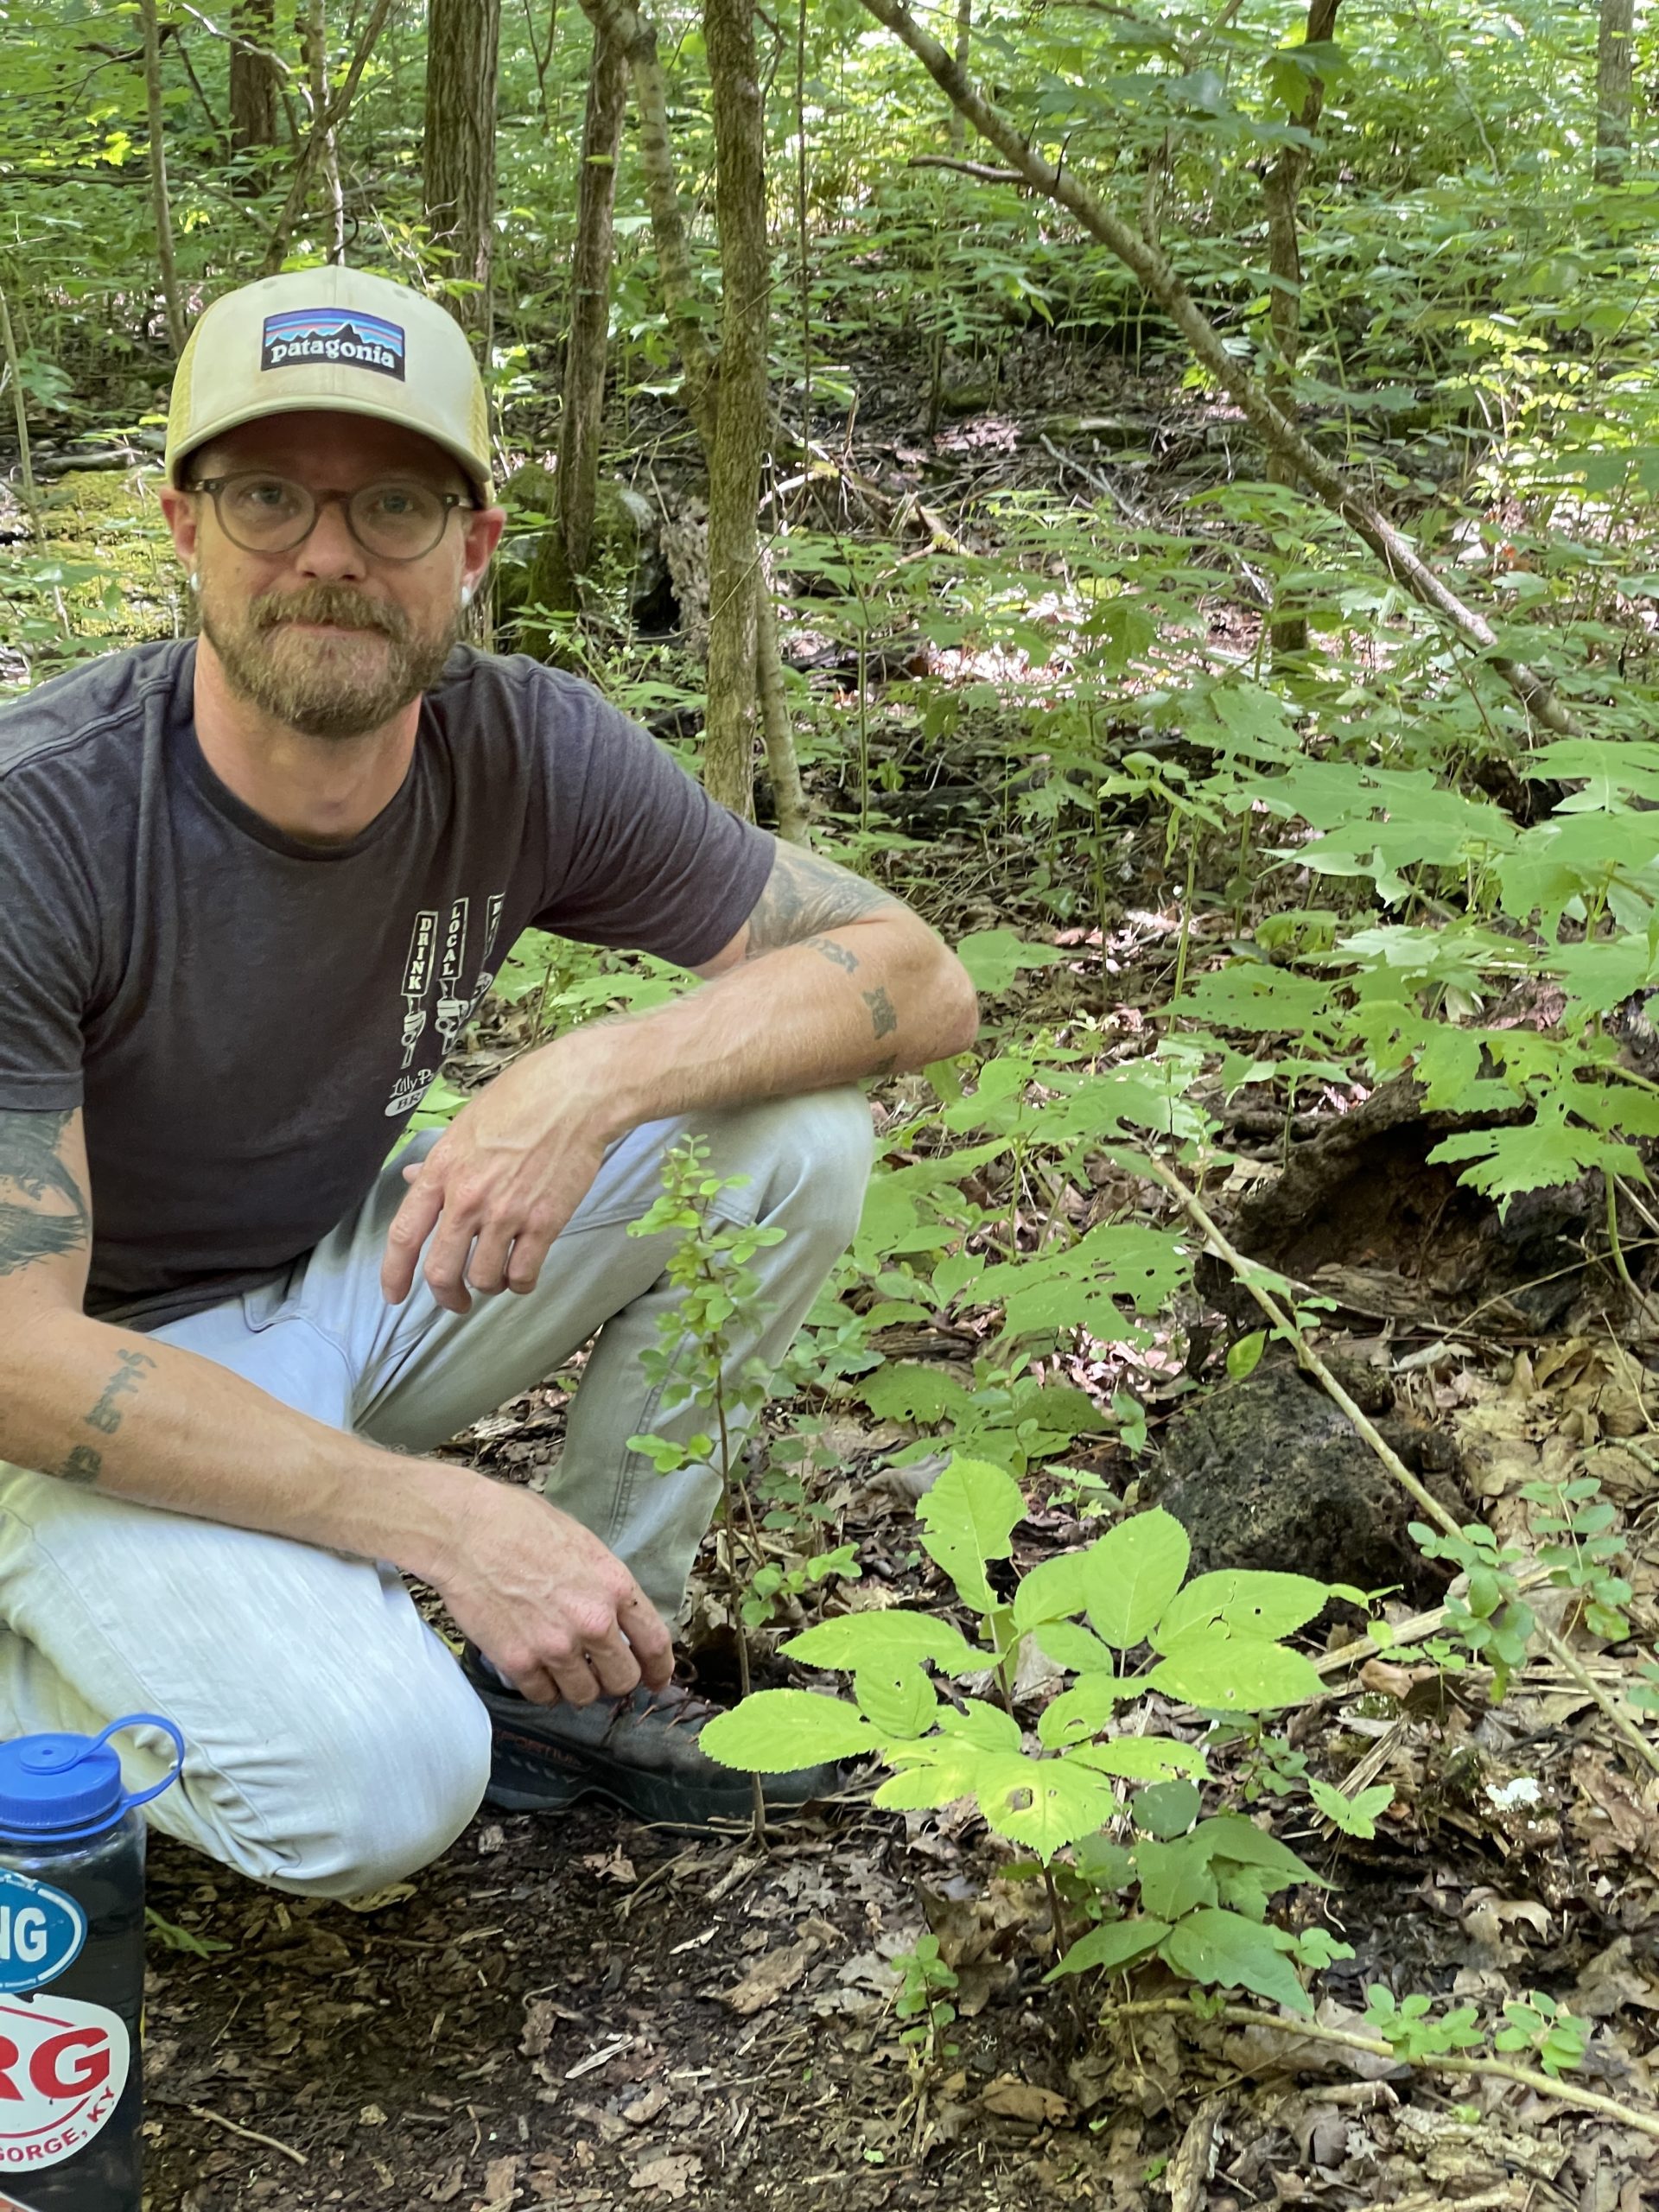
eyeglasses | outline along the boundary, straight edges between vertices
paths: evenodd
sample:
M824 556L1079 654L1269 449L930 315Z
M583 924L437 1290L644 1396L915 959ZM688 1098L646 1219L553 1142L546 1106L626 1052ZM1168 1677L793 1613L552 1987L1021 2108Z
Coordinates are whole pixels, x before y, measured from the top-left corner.
M436 492L417 482L393 480L366 486L351 493L316 493L289 479L262 473L249 472L192 481L189 489L211 495L219 525L231 542L243 550L261 554L280 554L296 550L314 531L324 506L339 503L344 509L348 529L358 545L378 559L410 563L434 550L444 534L452 510L473 504L462 493Z

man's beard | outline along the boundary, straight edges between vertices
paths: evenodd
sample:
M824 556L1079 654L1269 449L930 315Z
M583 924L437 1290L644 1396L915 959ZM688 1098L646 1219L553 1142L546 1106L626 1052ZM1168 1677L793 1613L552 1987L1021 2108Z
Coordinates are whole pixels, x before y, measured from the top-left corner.
M236 693L280 722L310 737L336 740L359 738L386 724L438 678L460 632L459 607L436 633L418 634L406 613L395 604L368 599L346 585L321 582L291 592L270 592L252 600L239 616L221 606L204 578L199 598L200 624ZM293 626L301 622L346 625L347 634L327 638L302 634Z

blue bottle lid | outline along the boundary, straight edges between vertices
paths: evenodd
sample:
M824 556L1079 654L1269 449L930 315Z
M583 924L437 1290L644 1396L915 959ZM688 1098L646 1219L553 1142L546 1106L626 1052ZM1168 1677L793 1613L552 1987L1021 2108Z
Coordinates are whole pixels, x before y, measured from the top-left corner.
M99 1834L118 1823L129 1810L159 1796L178 1777L186 1755L182 1736L173 1722L155 1714L139 1713L111 1722L96 1738L68 1732L37 1733L0 1744L0 1840L78 1840ZM138 1726L161 1729L170 1738L177 1758L162 1782L136 1793L124 1789L118 1756L109 1746L110 1737Z

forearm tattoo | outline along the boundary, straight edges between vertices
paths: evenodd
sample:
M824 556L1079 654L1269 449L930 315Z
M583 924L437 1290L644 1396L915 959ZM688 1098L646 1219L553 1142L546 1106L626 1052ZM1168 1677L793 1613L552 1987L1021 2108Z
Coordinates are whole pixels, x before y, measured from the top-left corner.
M15 1274L37 1262L83 1249L90 1240L90 1222L86 1199L74 1174L60 1157L60 1144L72 1112L0 1111L0 1277Z
M152 1355L136 1350L124 1350L119 1353L116 1370L105 1384L99 1399L83 1417L85 1426L106 1436L119 1429L127 1409L120 1401L140 1389L147 1374L157 1365ZM102 1471L102 1452L92 1445L79 1442L72 1447L63 1463L54 1471L60 1478L75 1484L92 1485L97 1482Z

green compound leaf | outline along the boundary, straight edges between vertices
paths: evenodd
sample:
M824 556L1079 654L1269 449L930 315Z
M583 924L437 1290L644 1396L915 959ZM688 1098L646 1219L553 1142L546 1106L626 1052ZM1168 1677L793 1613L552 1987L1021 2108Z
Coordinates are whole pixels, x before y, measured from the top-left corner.
M1331 1784L1319 1780L1309 1780L1309 1791L1316 1806L1342 1833L1364 1840L1375 1838L1376 1820L1393 1801L1395 1793L1390 1785L1381 1783L1363 1789L1351 1798Z
M785 1656L816 1667L848 1669L931 1662L953 1676L981 1673L989 1662L989 1654L976 1650L951 1624L927 1616L896 1610L858 1612L825 1621L795 1636L779 1647Z
M1190 1559L1190 1541L1183 1526L1167 1512L1156 1509L1122 1521L1081 1555L1089 1617L1105 1643L1122 1651L1146 1639L1181 1586Z
M723 1765L751 1772L778 1773L823 1762L865 1756L877 1750L877 1741L866 1719L848 1702L796 1688L753 1694L734 1709L705 1722L698 1738L700 1747Z
M1147 1685L1206 1711L1243 1713L1272 1710L1309 1700L1323 1694L1325 1685L1310 1661L1283 1645L1265 1638L1235 1635L1221 1627L1189 1630L1168 1646L1162 1660L1141 1679Z
M982 1815L992 1830L1033 1851L1046 1863L1063 1847L1096 1832L1116 1810L1115 1796L1108 1785L1070 1761L1035 1759L1024 1754L1002 1753L982 1757L974 1788Z
M995 1602L985 1577L986 1563L1010 1556L1012 1530L1025 1514L1024 1500L1017 1484L1004 1470L987 1461L956 1457L918 1505L918 1518L924 1523L923 1546L951 1578L963 1600L982 1612L990 1611Z
M1273 1639L1290 1634L1315 1617L1332 1596L1327 1586L1310 1578L1291 1573L1224 1570L1198 1576L1179 1591L1163 1614L1151 1639L1156 1649L1166 1652L1173 1640L1193 1628L1221 1624L1237 1632Z
M1185 1916L1160 1944L1160 1955L1178 1972L1206 1986L1243 1987L1301 2015L1312 2014L1312 2004L1284 1954L1294 1945L1294 1938L1217 1906L1204 1906Z
M1064 950L1051 944L1024 940L1006 927L973 932L957 942L956 950L977 990L993 997L1009 988L1020 969L1058 963L1067 957Z
M1088 1931L1070 1947L1061 1961L1044 1976L1046 1983L1095 1967L1120 1968L1154 1949L1171 1931L1168 1923L1150 1916L1104 1923Z

